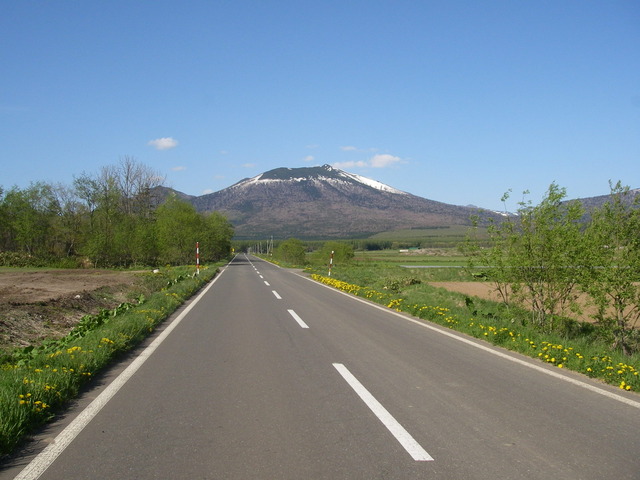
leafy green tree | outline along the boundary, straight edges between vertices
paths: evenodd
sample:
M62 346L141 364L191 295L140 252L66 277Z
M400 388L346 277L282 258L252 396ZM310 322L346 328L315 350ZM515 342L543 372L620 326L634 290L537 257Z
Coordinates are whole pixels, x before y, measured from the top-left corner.
M83 204L84 205L89 218L89 228L94 229L94 211L98 208L99 198L99 187L97 179L93 178L86 173L82 173L79 177L74 177L73 188L76 195Z
M233 227L226 218L220 212L211 212L202 216L202 231L199 237L201 255L202 261L217 261L228 256L231 251L231 243L234 233Z
M159 261L164 264L182 264L195 263L195 246L204 230L204 221L192 205L179 199L175 195L171 195L156 209L156 230L159 255Z
M140 263L153 263L157 255L157 246L152 235L153 227L153 213L155 208L152 190L161 184L164 179L159 174L148 167L136 161L134 157L124 156L117 165L110 166L103 169L102 177L112 179L119 193L118 216L119 220L114 230L114 238L119 254L118 263L124 265Z
M48 255L50 243L48 234L50 225L58 213L57 201L50 185L37 181L24 190L14 187L7 192L3 200L3 211L6 227L5 240L9 249L26 252L30 255Z
M84 202L85 214L88 218L88 229L81 251L94 261L95 265L129 265L137 263L154 263L158 255L154 218L155 204L152 193L153 188L160 185L163 179L160 175L130 157L124 157L118 165L103 167L97 176L91 176L84 173L73 181L77 198Z
M522 204L518 212L519 225L509 241L509 255L514 277L511 286L514 296L524 304L532 309L534 323L545 326L557 316L577 309L579 271L578 266L582 264L583 241L581 219L585 213L579 201L565 202L566 190L553 183L539 205L533 207L529 204Z
M330 258L333 251L333 264L336 265L349 263L354 258L354 251L352 245L343 242L333 241L329 241L324 243L322 247L314 252L313 256L315 264L316 263L329 265Z
M295 238L290 238L278 244L274 251L274 257L279 261L294 265L304 265L306 262L306 248L302 241Z
M122 222L123 216L121 208L122 194L118 186L117 178L110 168L104 167L98 177L92 178L85 175L75 181L78 188L79 196L86 201L89 213L89 229L82 253L91 258L96 266L118 265L122 263L122 250L125 240L118 230L123 228Z
M583 222L584 210L579 202L565 202L566 190L552 183L540 204L532 207L531 202L521 202L516 217L506 217L504 221L489 226L490 247L482 248L476 238L468 240L465 250L470 259L469 266L483 265L487 278L496 285L496 289L506 304L517 303L531 310L533 322L543 328L553 328L553 319L578 309L577 298L579 294L580 265L584 264ZM508 197L508 193L503 198L504 202Z
M619 349L628 354L638 350L640 343L638 332L635 328L640 318L640 253L640 197L631 195L628 187L623 187L620 182L611 186L611 199L600 208L592 212L592 219L585 233L587 255L580 286L590 297L597 308L595 318L609 337L613 348Z
M61 185L57 185L53 189L59 209L59 213L53 220L49 235L53 242L53 253L57 256L63 256L70 257L76 255L83 242L87 226L87 212L85 206L77 196L74 189Z
M137 217L129 235L131 243L128 251L133 264L154 265L158 263L159 250L155 218Z
M4 189L0 185L0 250L10 250L12 247L12 227L6 201L5 193Z

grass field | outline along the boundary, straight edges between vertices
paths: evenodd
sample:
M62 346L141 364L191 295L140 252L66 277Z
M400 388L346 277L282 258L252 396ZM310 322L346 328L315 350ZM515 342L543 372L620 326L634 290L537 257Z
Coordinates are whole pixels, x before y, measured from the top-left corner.
M383 241L390 241L395 243L422 247L423 248L455 248L469 234L471 226L457 226L407 229L379 233L370 237L370 240ZM475 232L479 239L488 238L487 229L484 227L478 227Z
M367 263L368 262L377 262L401 265L430 266L451 266L460 267L466 264L465 257L459 254L456 248L434 248L430 249L410 249L406 252L401 252L400 249L372 251L356 251L354 259L357 262Z

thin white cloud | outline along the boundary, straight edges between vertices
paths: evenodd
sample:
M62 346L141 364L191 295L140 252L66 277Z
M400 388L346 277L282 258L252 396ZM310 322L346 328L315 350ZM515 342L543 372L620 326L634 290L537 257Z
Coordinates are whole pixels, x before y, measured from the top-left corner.
M210 189L206 189L202 191L203 196L204 195L212 193L214 193L214 190Z
M388 154L377 154L372 157L369 161L371 167L376 168L385 168L400 162L402 158Z
M304 157L303 161L306 162L311 162L315 160L315 157L313 155L309 155L305 157Z
M174 171L183 171L187 170L187 167L185 166L178 166L170 168L172 169L170 170Z
M257 165L254 163L246 163L242 165L242 167L247 168L255 168Z
M166 150L174 148L178 145L178 141L170 137L164 137L149 141L147 144L159 150Z
M357 147L353 146L342 146L339 148L343 151L356 151L358 150Z
M365 161L350 161L333 163L333 166L340 169L357 168L386 168L402 162L402 158L388 154L378 154Z

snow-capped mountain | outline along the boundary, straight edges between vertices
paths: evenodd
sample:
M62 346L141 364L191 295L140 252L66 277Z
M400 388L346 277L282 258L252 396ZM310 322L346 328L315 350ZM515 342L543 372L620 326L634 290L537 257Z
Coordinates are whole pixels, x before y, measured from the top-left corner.
M276 183L281 182L310 182L312 183L323 182L331 183L337 187L341 186L346 187L355 183L370 187L374 189L386 192L398 194L406 194L406 193L382 183L371 179L337 169L329 165L324 165L320 167L294 168L279 168L258 175L252 178L242 180L229 188L243 188L260 184Z
M451 205L422 198L399 190L374 180L344 171L327 165L316 167L292 168L278 168L241 181L229 187L214 193L188 198L198 211L221 211L234 225L237 238L265 238L272 235L278 238L296 237L301 238L360 237L394 229L436 227L470 224L470 217L474 214L486 219L499 217L495 213L481 209Z

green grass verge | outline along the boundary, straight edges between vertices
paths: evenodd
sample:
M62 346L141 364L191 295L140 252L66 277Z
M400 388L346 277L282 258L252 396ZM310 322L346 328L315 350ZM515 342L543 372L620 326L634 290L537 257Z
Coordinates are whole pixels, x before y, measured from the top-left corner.
M137 305L124 304L113 310L104 312L98 315L85 317L67 337L56 341L46 342L40 346L17 350L5 355L0 366L0 455L5 455L14 450L27 435L55 417L70 399L76 397L82 386L121 355L136 346L176 309L216 275L221 264L202 267L199 276L193 277L193 267L182 267L172 268L169 274L155 276L154 281L159 282L157 291Z

